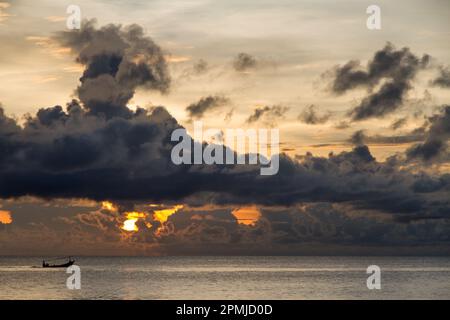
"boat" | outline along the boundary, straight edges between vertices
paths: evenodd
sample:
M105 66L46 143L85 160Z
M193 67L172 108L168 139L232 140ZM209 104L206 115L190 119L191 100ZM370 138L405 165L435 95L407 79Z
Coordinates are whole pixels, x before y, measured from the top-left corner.
M67 259L67 257L63 257L65 258L57 258L50 260L43 260L42 263L42 268L66 268L74 264L75 262L75 261L72 257L68 257L69 260L65 263L59 264L52 264L48 263L48 261L59 260L63 259Z

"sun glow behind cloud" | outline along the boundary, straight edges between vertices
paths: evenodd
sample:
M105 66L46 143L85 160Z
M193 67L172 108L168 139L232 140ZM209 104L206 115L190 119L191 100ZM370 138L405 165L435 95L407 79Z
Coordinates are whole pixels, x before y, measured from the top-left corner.
M126 220L121 224L121 229L126 231L133 232L139 231L139 227L135 224L141 219L146 219L150 213L143 212L139 211L129 211L124 213ZM161 223L161 224L165 223L170 216L179 210L183 208L183 205L177 205L170 207L164 208L164 205L154 204L150 204L149 207L152 208L158 208L158 210L153 210L153 219ZM103 201L101 204L101 209L114 212L118 212L119 210L117 206L111 202L107 201ZM153 225L149 222L145 222L146 227L150 229Z
M103 201L102 204L102 209L105 210L113 211L117 211L117 207L112 203L108 201Z
M125 215L126 219L122 224L121 229L131 232L134 231L138 231L139 229L136 224L140 218L146 218L147 214L143 212L132 211L130 212L125 212ZM109 211L116 212L118 211L118 207L114 204L108 201L104 201L100 204L102 205L102 210L105 210ZM148 223L147 222L147 227L150 228L152 224Z
M155 210L153 216L154 219L162 223L166 222L168 218L179 210L183 208L183 205L175 205L175 206L168 208L159 210Z
M256 206L250 206L248 207L243 207L236 209L232 211L233 216L237 219L239 224L249 225L253 225L258 221L261 216L261 213Z
M140 219L144 219L144 220L148 217L149 213L143 212L134 211L130 212L125 212L126 220L122 223L121 229L131 232L136 232L140 230L136 224ZM170 216L179 210L183 208L183 205L174 205L176 206L161 209L157 210L153 210L153 219L163 224L165 223ZM109 210L108 208L114 208L114 205L108 202L103 204L104 207ZM152 224L148 222L145 222L146 227L150 229L152 226ZM150 205L150 207L159 207L159 205Z
M10 224L12 223L12 219L10 211L0 210L0 224Z
M137 231L139 230L136 224L139 218L146 218L147 214L142 212L132 211L134 212L126 212L126 216L127 220L125 220L123 224L122 229L126 231Z

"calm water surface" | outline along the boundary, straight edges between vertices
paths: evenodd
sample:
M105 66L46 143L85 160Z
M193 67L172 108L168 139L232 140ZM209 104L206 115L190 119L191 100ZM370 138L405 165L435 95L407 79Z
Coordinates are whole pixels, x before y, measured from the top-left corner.
M66 285L67 274L65 269L43 269L38 267L42 258L20 257L0 257L0 299L450 299L450 257L156 257L78 257L76 263L81 269L81 290L67 290ZM366 267L373 264L378 265L382 271L382 290L368 290L366 286Z

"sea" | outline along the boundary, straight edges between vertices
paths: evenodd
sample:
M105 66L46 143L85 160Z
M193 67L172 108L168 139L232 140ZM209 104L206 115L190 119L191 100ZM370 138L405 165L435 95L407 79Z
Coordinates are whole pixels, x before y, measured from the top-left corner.
M0 299L182 299L281 299L285 300L304 299L450 299L450 257L364 257L260 256L229 256L203 257L76 257L75 265L80 267L79 279L80 289L73 289L74 280L70 290L67 285L67 279L75 274L67 273L66 268L54 269L42 268L42 257L0 257ZM367 267L376 265L380 269L379 288L368 289L367 279L374 274L367 272Z

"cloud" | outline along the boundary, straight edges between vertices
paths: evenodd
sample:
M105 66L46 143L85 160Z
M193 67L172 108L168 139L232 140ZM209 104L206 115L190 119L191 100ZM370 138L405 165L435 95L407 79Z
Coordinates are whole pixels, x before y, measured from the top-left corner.
M352 134L352 135L349 140L352 143L357 146L360 146L365 144L367 138L365 134L364 135L364 130L359 130Z
M239 53L235 58L233 62L233 66L236 71L241 72L245 72L255 68L258 66L258 62L256 58L251 55L247 53Z
M208 70L209 66L207 62L203 59L199 59L199 60L195 62L193 66L193 70L196 75L204 74Z
M315 106L313 105L309 105L311 106L306 107L298 117L298 119L307 124L311 124L313 125L326 123L329 119L331 115L329 113L321 115L317 114L315 110Z
M362 68L359 61L350 61L344 65L336 67L333 73L333 80L331 88L334 93L341 94L358 87L367 88L370 92L368 96L363 99L358 106L348 112L353 121L359 121L371 118L380 118L397 110L402 104L407 93L412 87L411 83L418 71L428 66L430 59L430 55L424 55L420 58L410 52L409 48L403 48L397 51L392 44L388 43L384 48L376 52L365 68ZM375 87L382 83L380 88L376 91L372 92Z
M337 123L336 123L334 127L339 130L342 130L350 128L350 126L349 122L345 121L341 121Z
M390 126L392 130L396 130L401 128L407 124L408 118L406 117L402 118L400 118L394 121Z
M231 121L232 118L235 110L234 109L233 107L232 109L231 109L225 114L224 121L227 122Z
M381 135L376 135L370 136L366 135L365 130L359 130L354 132L350 138L349 142L355 145L376 144L395 144L410 143L414 142L423 141L424 137L424 133L420 131L414 131L408 134L402 135L391 136Z
M223 96L216 95L214 96L209 96L203 97L198 101L189 105L186 109L190 118L193 119L199 119L203 117L205 113L209 111L223 106L229 103L229 99Z
M271 123L275 121L279 118L282 118L289 109L290 108L282 106L276 105L272 106L267 106L255 108L253 114L248 117L246 121L246 123L253 123L259 121L263 119Z
M445 68L441 66L439 69L439 75L433 80L432 81L432 85L444 88L450 88L450 71L449 67Z
M376 243L376 237L387 233L394 242L396 234L405 235L410 233L395 230L399 225L368 224L365 216L353 225L346 212L371 212L404 223L408 221L418 228L412 231L417 242L425 238L419 234L429 227L440 228L435 234L446 241L449 213L450 175L411 171L403 163L378 162L365 144L367 138L362 133L355 137L356 146L351 150L323 157L307 154L294 159L285 154L280 155L278 175L261 176L259 165L173 165L170 154L174 143L170 138L172 132L181 127L164 107L128 109L127 104L138 87L165 92L170 84L160 48L143 35L140 28L109 25L98 29L89 22L73 34L59 34L58 39L71 47L85 68L77 93L79 98L61 106L40 109L20 125L0 108L0 199L13 199L29 196L45 199L84 199L113 202L118 210L103 208L78 214L74 218L66 217L63 222L69 224L72 232L66 236L75 243L91 232L84 244L87 248L97 241L98 232L107 240L168 245L176 252L178 244L201 245L205 251L205 243L214 245L248 243L258 247L263 243L287 244L322 239L331 243L348 239ZM138 217L136 234L117 233L125 218L123 213L139 209L149 203L184 204L183 208L169 216L165 222L157 221L148 210ZM430 125L422 131L426 139L445 141L448 136L448 106L440 114L429 119ZM256 108L246 122L273 121L284 116L289 108L275 105ZM238 223L232 211L244 207L254 207L252 224ZM221 208L212 210L190 210L206 203ZM205 107L191 108L201 115L211 107L207 103ZM49 233L49 238L61 241L57 234ZM13 225L20 219L15 210ZM344 208L335 213L336 205ZM31 232L28 240L35 241ZM211 252L218 248L211 245Z
M159 46L155 44L151 38L144 36L142 27L134 24L124 27L117 25L110 24L97 29L95 25L95 19L83 22L80 30L63 31L55 35L54 39L62 45L71 49L77 56L76 61L87 67L80 79L81 83L77 90L78 96L91 115L102 115L108 118L118 115L132 117L131 112L126 106L133 96L138 87L159 91L163 93L168 91L170 84L170 78L165 58Z
M240 221L235 216L235 212L244 208L240 206L218 206L206 205L199 207L186 206L173 214L162 225L153 219L152 207L139 206L135 208L145 216L136 222L138 230L134 232L128 232L121 229L124 217L119 210L98 205L92 208L79 208L82 212L72 211L68 216L53 218L56 212L61 212L61 207L54 206L54 202L49 202L41 209L48 211L48 218L39 222L31 222L34 215L26 214L34 208L25 204L26 210L15 206L24 219L20 225L14 221L7 233L0 231L0 239L4 253L30 252L32 254L63 254L68 250L74 254L121 254L125 255L168 254L280 254L326 254L332 252L341 254L355 252L368 254L385 253L398 254L398 248L402 246L402 252L447 253L450 240L450 220L437 217L433 218L405 215L392 217L367 211L356 210L345 204L335 204L320 202L289 206L248 206L243 209L251 209Z
M449 151L448 140L450 137L450 106L446 105L441 108L441 112L433 116L428 119L430 124L428 131L426 133L426 138L424 142L415 145L407 150L407 156L409 160L414 160L418 159L427 162L432 162L441 160L446 162L449 161Z
M391 113L402 105L404 94L410 89L409 83L402 81L397 83L393 82L389 82L385 84L376 92L363 99L360 104L348 113L352 118L353 121L358 121L370 118L380 118L387 114Z
M351 60L341 67L337 67L334 71L334 79L332 85L332 91L338 94L342 94L349 90L353 89L359 86L366 86L369 82L369 76L366 71L362 70L357 70L361 68L360 62L355 60Z
M150 111L139 109L134 112L130 111L131 116L106 119L92 114L73 100L64 110L60 107L41 109L21 127L1 112L0 123L0 198L15 198L27 195L49 199L56 198L80 198L101 201L107 200L117 203L159 203L163 202L196 203L207 197L209 203L230 204L292 205L303 202L345 202L390 213L419 213L436 214L448 206L436 199L430 200L410 187L419 178L388 163L378 163L370 153L368 148L362 145L349 152L344 152L326 158L307 156L295 160L285 155L281 154L279 174L268 177L260 177L258 165L185 165L175 166L170 159L170 153L174 143L170 141L170 133L179 126L164 108L156 108ZM450 181L444 180L440 190L447 188Z
M190 65L182 69L180 73L175 78L174 85L176 86L181 83L193 81L191 80L195 77L199 77L207 74L213 68L207 61L203 59L199 59L194 62Z

